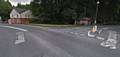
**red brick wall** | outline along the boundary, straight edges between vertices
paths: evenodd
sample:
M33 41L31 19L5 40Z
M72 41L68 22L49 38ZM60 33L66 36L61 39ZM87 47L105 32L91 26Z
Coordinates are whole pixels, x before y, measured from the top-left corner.
M11 24L29 24L29 20L26 18L12 18L8 20L8 23Z

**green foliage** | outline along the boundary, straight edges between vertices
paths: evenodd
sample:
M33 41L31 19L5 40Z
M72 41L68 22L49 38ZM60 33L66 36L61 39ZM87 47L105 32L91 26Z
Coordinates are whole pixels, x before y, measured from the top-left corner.
M77 19L83 18L85 17L89 17L94 20L96 11L97 3L96 3L98 0L37 0L33 0L33 2L31 2L31 9L33 12L33 14L38 18L37 22L39 20L41 24L41 22L44 23L68 23L66 24L74 23L74 20ZM120 0L99 0L101 2L100 3L98 7L98 15L97 22L99 23L103 23L101 24L105 23L110 24L110 23L114 23L118 24L116 23L120 22L120 17L119 19L120 13Z
M9 4L11 3L7 1L5 2L4 0L0 0L0 16L2 16L3 20L8 19L9 18L9 14L12 8L11 4Z
M20 4L18 4L16 8L20 8L23 9L21 8L27 9L31 9L31 6L28 4L24 5Z

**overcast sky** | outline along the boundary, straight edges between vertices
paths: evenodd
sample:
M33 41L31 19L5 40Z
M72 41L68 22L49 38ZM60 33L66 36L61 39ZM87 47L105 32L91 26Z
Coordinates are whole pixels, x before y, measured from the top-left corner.
M33 0L8 0L10 1L12 5L17 6L18 3L24 4L28 4Z

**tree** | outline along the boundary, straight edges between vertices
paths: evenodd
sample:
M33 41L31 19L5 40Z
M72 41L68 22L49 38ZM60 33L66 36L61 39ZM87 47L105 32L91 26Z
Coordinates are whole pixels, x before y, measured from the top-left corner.
M88 17L94 20L95 15L96 11L97 4L96 3L98 0L33 0L33 2L31 4L32 8L31 10L33 11L34 15L38 17L39 18L43 17L43 15L45 19L43 20L48 19L49 21L47 22L51 21L53 22L58 20L58 21L62 23L63 21L63 23L68 22L68 23L72 21L73 23L73 20L82 18L87 17ZM98 15L97 22L102 23L106 23L104 22L111 24L109 23L114 23L119 21L120 11L120 0L99 0L100 1L99 7L98 10Z
M16 7L17 8L22 8L27 9L31 9L31 6L29 4L23 5L19 3L18 4Z
M1 15L4 22L4 20L9 18L9 14L12 8L12 7L9 1L7 0L8 1L0 0L0 17Z

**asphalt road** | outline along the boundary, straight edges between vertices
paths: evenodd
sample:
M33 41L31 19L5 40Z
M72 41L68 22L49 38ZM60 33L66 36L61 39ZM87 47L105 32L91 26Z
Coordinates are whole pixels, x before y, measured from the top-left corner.
M118 48L114 50L100 46L100 41L96 39L87 37L86 33L90 27L85 27L77 28L73 29L74 28L65 29L61 30L62 29L47 29L43 28L33 27L29 25L14 25L0 24L0 25L7 26L11 26L25 29L28 31L23 31L16 29L8 28L0 26L0 57L120 57L120 49L118 45ZM25 42L23 42L19 44L15 44L15 40L17 40L17 35L15 34L19 32L23 32L24 34ZM79 32L77 33L73 33L78 29L79 29ZM111 29L113 30L117 30L119 33L119 28L118 30L116 29ZM73 30L71 30L68 34L68 31L71 29ZM118 28L116 27L111 27L114 28ZM80 34L78 34L78 33L80 32ZM67 32L65 32L66 30ZM76 35L73 35L74 34Z

